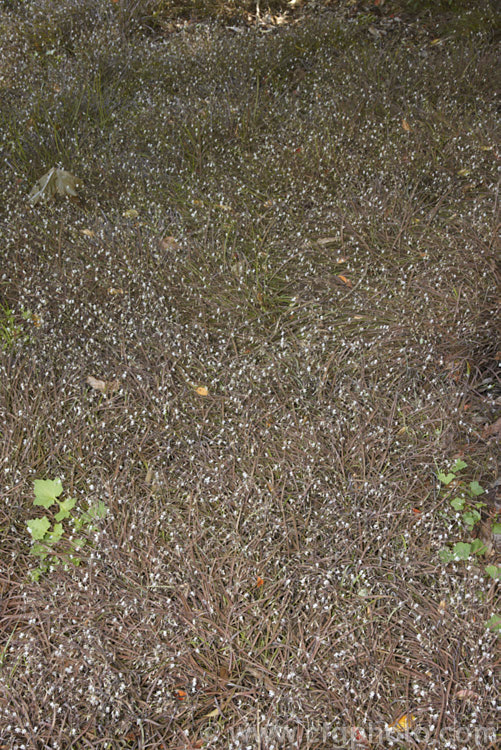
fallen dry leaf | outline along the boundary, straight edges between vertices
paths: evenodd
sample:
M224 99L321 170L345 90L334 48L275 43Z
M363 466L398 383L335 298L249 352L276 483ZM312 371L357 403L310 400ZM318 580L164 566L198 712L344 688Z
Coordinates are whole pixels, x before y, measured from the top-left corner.
M488 438L494 436L499 436L501 433L501 416L495 422L490 425L484 426L483 435L484 438Z
M82 234L89 237L93 237L95 236L95 232L89 229L84 229L80 231Z
M179 700L185 700L187 696L187 692L185 690L181 689L176 689L175 692L176 696L178 699Z
M411 128L406 119L403 119L402 122L402 127L406 132L410 132L411 130Z
M139 212L135 209L131 208L123 212L122 216L126 218L136 218L139 216Z
M195 392L200 395L203 396L207 396L208 394L208 389L204 386L200 386L195 388Z
M160 245L162 250L174 250L179 248L179 244L176 239L172 236L166 236L160 240Z
M67 171L62 169L53 167L38 180L28 196L28 200L34 205L40 202L46 202L56 195L77 197L76 189L81 186L82 182L79 178Z
M335 243L338 241L338 237L327 237L323 238L317 239L317 243L323 246Z
M256 587L261 587L264 583L264 579L258 575L256 583Z
M349 287L352 287L352 283L348 278L343 275L338 275L337 278L338 278L345 284Z
M455 697L460 700L468 700L475 701L479 700L480 696L472 690L466 689L461 689L456 692Z
M99 391L103 393L112 393L119 389L120 385L118 380L110 381L106 381L94 378L93 376L89 375L86 379L87 384L89 385L94 389Z
M114 296L118 295L122 295L124 294L124 290L121 288L120 288L111 287L107 290L110 295Z
M410 715L405 714L389 726L389 727L398 731L406 731L412 728L416 720L416 716Z
M219 716L220 714L221 713L219 708L217 707L203 716L205 717L203 718L213 718Z

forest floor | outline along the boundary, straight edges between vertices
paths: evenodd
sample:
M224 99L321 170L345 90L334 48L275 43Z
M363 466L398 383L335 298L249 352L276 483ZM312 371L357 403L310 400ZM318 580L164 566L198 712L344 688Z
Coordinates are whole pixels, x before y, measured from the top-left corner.
M1 1L0 6L0 459L3 477L0 510L0 746L1 750L187 749L494 748L497 744L500 607L499 442L501 433L498 101L499 45L492 2L441 4L441 14L417 13L415 2L262 3L256 18L255 3L82 0Z

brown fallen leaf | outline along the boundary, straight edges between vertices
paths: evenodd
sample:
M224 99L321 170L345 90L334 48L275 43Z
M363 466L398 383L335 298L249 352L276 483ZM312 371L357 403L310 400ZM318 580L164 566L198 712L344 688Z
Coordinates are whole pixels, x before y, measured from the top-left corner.
M461 689L456 692L455 697L460 700L475 701L479 700L480 696L472 690L466 689Z
M106 381L94 378L93 376L89 375L86 379L87 384L91 386L94 389L106 394L107 393L112 393L119 389L120 385L119 380L110 381Z
M203 396L207 396L208 394L208 389L204 386L200 386L195 388L195 392L200 395Z
M179 248L179 244L175 237L171 236L165 236L160 241L160 246L162 250L174 250Z
M489 437L501 435L501 416L495 422L490 425L484 426L483 435L484 439Z
M406 119L403 119L402 122L402 127L406 132L410 132L411 130L411 128Z
M109 292L107 293L113 296L119 295L123 295L124 294L124 290L121 288L109 287L107 291Z
M352 283L348 278L343 275L338 275L337 278L339 279L345 284L349 287L352 287Z
M84 229L80 231L82 234L89 237L93 237L95 236L95 232L89 229Z
M77 197L76 189L82 185L82 181L77 177L65 170L55 167L51 169L40 178L32 189L28 197L29 202L34 205L40 202L45 203L56 195Z

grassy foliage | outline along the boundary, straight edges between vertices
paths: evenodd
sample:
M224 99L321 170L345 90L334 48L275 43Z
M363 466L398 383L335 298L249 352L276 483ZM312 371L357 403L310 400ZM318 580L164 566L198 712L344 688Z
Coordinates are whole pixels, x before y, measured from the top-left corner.
M488 1L437 16L395 4L307 3L293 11L283 3L261 4L261 24L256 24L255 3L112 2L107 0L36 1L0 3L0 175L2 258L0 277L0 457L5 476L1 510L0 744L18 748L240 748L275 742L310 750L350 732L393 726L404 749L424 737L429 748L464 745L451 728L494 727L498 549L486 543L481 568L476 555L440 559L440 551L472 548L479 524L495 522L471 488L487 488L498 473L496 435L487 438L482 426L499 418L499 198L493 9ZM78 565L54 565L34 582L26 522L33 522L32 482L56 477L77 509L108 509L78 549ZM78 197L30 205L26 198L38 178L57 165L83 180ZM436 467L458 466L469 493L456 513Z

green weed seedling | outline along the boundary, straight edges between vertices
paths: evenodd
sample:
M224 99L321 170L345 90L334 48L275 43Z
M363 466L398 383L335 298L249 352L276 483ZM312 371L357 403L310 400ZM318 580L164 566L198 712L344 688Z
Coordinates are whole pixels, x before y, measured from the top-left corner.
M466 530L471 533L481 517L480 510L486 504L476 499L484 493L484 490L477 481L473 481L466 485L458 480L458 493L454 492L450 504L455 511L461 512L462 520ZM465 561L476 555L481 556L485 554L487 549L484 543L479 538L475 538L470 542L457 542L452 548L446 547L441 550L439 554L440 559L445 564L456 561ZM437 477L443 486L442 491L458 479L458 474L468 465L459 458L447 473L439 472ZM501 577L501 566L495 565L487 565L484 572L495 581L499 581ZM496 631L501 631L501 617L495 613L485 625ZM497 534L501 533L501 523L495 522L492 526L492 533Z
M63 564L65 568L71 565L79 565L81 561L78 553L84 547L87 542L86 536L96 528L95 523L106 516L108 510L102 500L91 506L79 515L71 513L77 503L74 498L59 499L63 492L62 481L58 478L54 480L35 480L33 505L42 507L47 510L56 505L58 510L42 517L28 520L27 526L32 539L31 553L39 558L39 566L29 572L32 580L37 581L41 575L59 564ZM67 532L68 525L72 525L72 534L67 536L64 545L59 544ZM86 532L81 537L80 532Z

